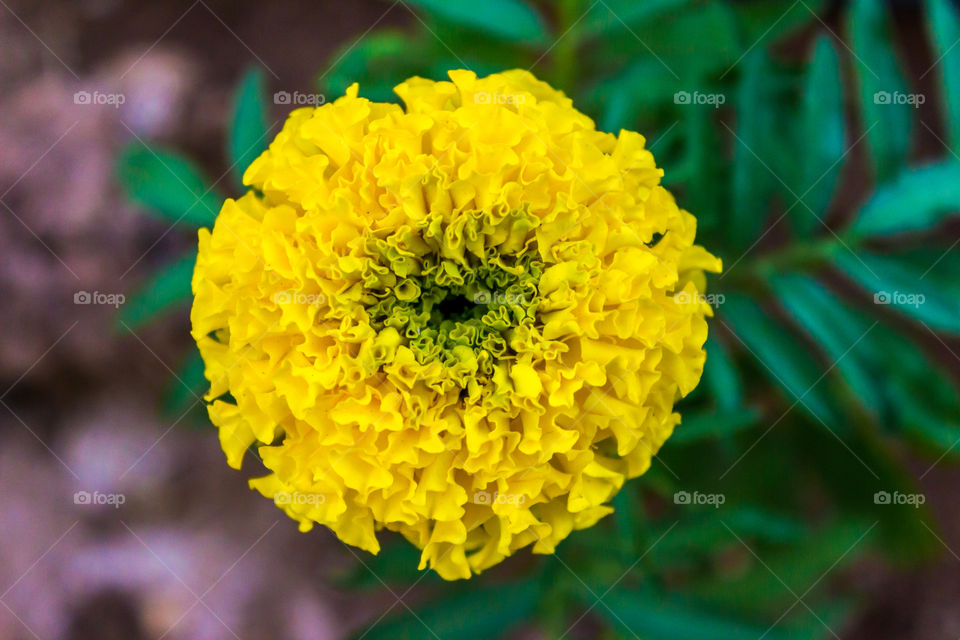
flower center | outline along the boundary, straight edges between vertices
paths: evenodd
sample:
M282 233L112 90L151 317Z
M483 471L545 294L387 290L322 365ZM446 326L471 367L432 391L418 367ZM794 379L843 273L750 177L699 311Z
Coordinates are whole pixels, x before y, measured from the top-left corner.
M495 262L470 261L466 264L433 256L421 258L419 267L403 277L395 277L395 283L366 288L370 303L366 306L371 326L380 331L392 326L402 336L420 364L439 363L460 386L466 387L469 381L491 377L497 361L515 356L510 346L511 334L520 327L534 324L538 302L538 286L543 263L529 254L518 257L498 257Z

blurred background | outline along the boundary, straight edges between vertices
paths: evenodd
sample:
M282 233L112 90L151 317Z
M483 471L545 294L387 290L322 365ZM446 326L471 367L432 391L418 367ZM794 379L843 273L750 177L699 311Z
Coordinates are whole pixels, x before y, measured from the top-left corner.
M492 0L309 1L0 0L0 474L0 637L13 639L638 638L645 640L752 638L956 639L960 634L960 511L957 507L960 346L960 90L960 7L950 1ZM198 227L210 225L223 198L243 192L238 177L275 134L291 108L333 100L354 80L370 99L395 100L389 89L412 74L442 79L449 68L471 68L479 74L522 67L562 89L604 130L643 132L679 202L700 220L699 242L724 259L725 273L711 279L709 301L715 306L704 381L679 407L684 420L646 475L629 483L613 502L617 511L591 530L574 533L553 557L521 553L477 579L449 584L416 569L418 551L388 535L378 558L343 545L325 529L303 534L273 505L247 489L246 478L259 475L252 455L241 473L229 469L204 412L202 369L188 333L189 286Z

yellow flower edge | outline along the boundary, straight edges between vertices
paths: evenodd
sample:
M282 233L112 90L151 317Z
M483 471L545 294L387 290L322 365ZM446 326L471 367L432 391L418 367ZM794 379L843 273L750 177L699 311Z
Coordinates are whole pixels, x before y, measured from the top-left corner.
M471 71L453 70L445 82L413 77L394 89L406 106L369 102L352 86L334 103L292 111L275 141L245 172L246 195L225 202L212 230L200 229L191 325L211 386L206 401L229 465L237 469L251 446L271 474L249 482L308 531L317 523L328 526L343 542L377 554L379 529L398 531L422 551L420 570L430 566L445 579L469 578L531 544L533 553L548 554L574 530L590 527L613 509L607 504L627 479L641 475L680 420L673 403L696 387L702 372L707 333L704 271L720 271L721 262L695 243L696 222L660 183L662 173L638 132L602 133L564 94L520 69L479 78Z

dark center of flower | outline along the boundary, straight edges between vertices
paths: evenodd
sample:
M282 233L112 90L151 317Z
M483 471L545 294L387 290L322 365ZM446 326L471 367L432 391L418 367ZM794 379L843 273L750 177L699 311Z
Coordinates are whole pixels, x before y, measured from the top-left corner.
M492 375L497 361L514 355L510 345L511 333L520 327L534 324L538 302L538 286L543 264L534 252L512 257L498 256L495 260L484 262L474 257L464 263L434 256L421 258L415 267L405 271L403 276L380 278L378 284L367 288L367 309L371 326L380 331L390 326L398 331L421 364L440 363L460 385L465 387L471 379L481 380Z

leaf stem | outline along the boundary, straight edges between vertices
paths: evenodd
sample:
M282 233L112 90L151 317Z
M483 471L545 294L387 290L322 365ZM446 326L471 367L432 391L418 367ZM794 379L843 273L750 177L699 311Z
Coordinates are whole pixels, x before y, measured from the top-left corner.
M854 238L847 236L829 236L810 241L793 244L765 255L745 265L742 271L746 279L757 279L766 280L775 274L790 270L809 269L819 266L828 261L839 251L850 246L859 244Z
M554 49L553 72L555 86L568 94L572 92L576 83L578 73L577 60L577 51L579 44L579 31L575 26L581 17L581 0L560 0L559 4L558 15L559 38Z

